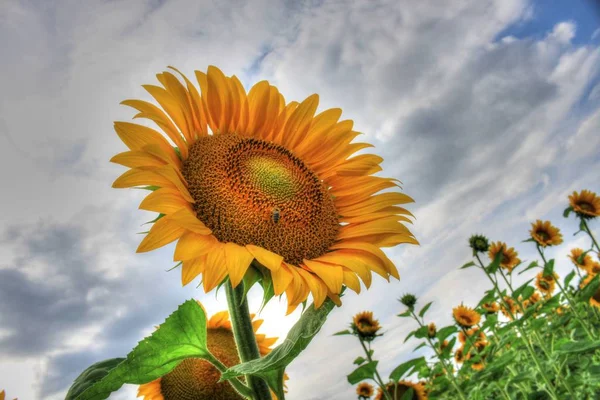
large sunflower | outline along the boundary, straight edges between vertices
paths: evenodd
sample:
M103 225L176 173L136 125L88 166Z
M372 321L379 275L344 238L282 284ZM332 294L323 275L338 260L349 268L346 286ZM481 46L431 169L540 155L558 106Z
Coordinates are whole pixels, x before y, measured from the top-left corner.
M490 245L488 256L493 261L498 253L502 253L500 257L500 266L510 272L522 261L518 257L517 258L518 254L513 247L508 248L507 243L499 242L495 242Z
M594 218L600 216L600 197L595 193L588 190L583 190L578 193L574 191L572 195L569 195L569 199L570 205L575 212L581 217L588 219Z
M184 85L170 71L156 75L162 86L143 85L163 109L142 100L127 100L122 103L138 110L136 117L148 118L156 123L170 141L158 132L144 126L125 122L115 122L115 131L130 150L113 157L111 161L131 168L114 182L113 187L120 188L145 186L152 191L141 203L140 209L161 213L139 246L137 252L146 252L178 240L173 259L182 262L182 283L186 285L202 273L204 290L209 292L228 276L233 286L238 286L251 264L272 278L275 295L286 293L290 312L311 294L318 308L328 296L339 304L339 294L343 285L360 292L359 276L369 288L373 271L385 278L399 278L397 269L380 248L406 243L419 244L402 222L410 222L411 213L398 205L414 201L408 195L394 191L377 194L380 190L399 187L395 179L371 176L380 170L382 158L368 153L348 158L357 151L372 146L365 143L351 143L359 133L352 130L352 120L340 120L341 109L328 109L316 115L318 96L312 95L302 102L286 102L277 89L265 81L258 82L247 94L238 78L225 76L217 67L209 66L207 73L195 71L200 91L183 75Z
M531 224L532 228L530 232L531 237L542 247L557 245L561 244L563 242L562 235L557 227L553 226L550 221L545 221L537 220L536 222Z
M385 387L386 391L391 395L392 399L397 400L403 399L403 397L409 389L413 388L413 394L411 400L428 400L427 392L423 383L420 382L416 383L408 381L403 380L394 385L394 383L388 383ZM374 400L381 400L386 399L381 389L382 388L378 388L378 392Z
M145 400L227 400L244 399L226 382L219 382L221 374L214 366L207 361L201 359L191 358L183 361L169 373L160 378L139 387L137 397L141 397ZM238 353L233 334L228 311L222 311L212 316L207 323L207 338L209 351L224 364L229 367L240 363ZM277 338L269 338L265 335L256 333L264 321L256 318L252 323L261 356L268 354L271 350L271 346L276 342Z

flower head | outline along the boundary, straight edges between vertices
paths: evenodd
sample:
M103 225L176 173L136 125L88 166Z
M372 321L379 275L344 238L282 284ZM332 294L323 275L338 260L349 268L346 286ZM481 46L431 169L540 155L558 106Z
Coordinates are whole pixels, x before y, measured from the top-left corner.
M489 314L497 313L500 309L500 307L497 302L493 302L491 303L484 303L482 306L483 309Z
M219 382L221 373L209 362L198 358L188 358L183 361L169 373L151 382L139 386L137 397L141 397L146 400L231 400L243 398L226 382ZM207 323L207 338L209 351L228 367L239 364L239 357L233 334L228 311L222 311L212 316ZM276 342L277 338L270 338L263 334L255 334L261 357L271 352L271 346ZM255 333L259 328L264 320L256 319L252 323Z
M400 302L411 310L414 309L415 304L416 306L417 299L415 295L408 293L404 295L399 299Z
M462 327L469 328L479 323L481 317L479 313L472 309L463 305L453 308L453 316L458 325Z
M457 363L463 363L465 358L464 355L464 347L461 347L456 350L454 358Z
M374 394L374 387L370 384L366 382L360 382L356 388L356 392L359 397L359 399L363 400L368 399Z
M535 284L538 290L543 294L547 296L551 295L554 292L556 284L556 280L558 280L558 275L554 272L550 275L543 276L543 272L537 273Z
M469 246L472 248L474 255L478 253L487 252L489 248L489 242L486 236L476 234L476 235L471 236L469 239Z
M536 222L531 224L532 228L530 232L531 237L542 247L557 245L561 244L563 242L562 235L557 227L553 226L550 221L545 221L537 220Z
M569 200L570 206L580 218L591 219L600 216L600 198L595 193L588 190L583 190L578 193L574 191L572 195L569 196Z
M354 332L361 338L367 341L371 341L377 336L377 332L381 327L378 321L373 318L373 313L369 311L364 311L354 316L353 321L352 327Z
M501 253L500 258L500 266L510 272L522 261L518 258L518 254L513 247L508 248L506 244L502 242L495 242L491 244L488 255L491 260L495 260L497 254Z
M428 398L424 384L420 382L416 383L408 381L399 381L396 385L393 383L388 383L385 387L386 391L390 394L393 400L398 400L403 399L403 397L407 392L408 390L413 389L413 394L410 400L427 400ZM382 400L386 399L380 387L374 400Z
M142 100L127 100L122 103L138 110L136 117L148 118L157 124L163 134L148 127L126 122L115 122L115 131L130 150L113 156L111 161L131 168L113 183L116 188L141 187L152 190L139 206L145 210L160 213L139 246L137 252L147 252L177 241L173 259L182 263L181 274L182 284L186 285L201 275L205 292L211 291L228 277L235 288L251 267L272 281L275 295L286 294L289 313L312 294L315 306L319 307L327 297L340 304L339 294L344 286L360 292L359 276L369 288L372 271L382 276L399 278L397 268L380 248L406 243L419 244L403 223L409 221L410 212L400 206L414 200L398 191L377 194L383 189L399 187L395 179L371 176L380 170L381 157L368 154L348 158L358 150L372 146L366 143L351 143L359 133L352 130L352 120L340 120L340 109L330 109L315 115L318 105L318 95L313 95L301 102L286 102L277 89L264 80L258 83L247 93L237 76L226 77L217 67L209 66L207 73L195 71L200 91L182 73L183 84L171 71L156 75L162 86L144 85L163 109Z
M436 335L437 331L435 323L434 324L433 322L428 325L428 337L430 338L434 338Z

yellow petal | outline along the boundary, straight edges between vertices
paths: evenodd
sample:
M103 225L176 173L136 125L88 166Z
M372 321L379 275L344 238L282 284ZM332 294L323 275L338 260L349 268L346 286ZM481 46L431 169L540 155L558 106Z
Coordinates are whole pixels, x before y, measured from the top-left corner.
M281 266L283 261L283 257L279 255L261 247L249 244L245 246L248 250L260 264L272 271L278 270Z
M393 216L379 219L375 221L371 221L360 224L351 224L342 226L339 230L337 238L338 240L343 239L350 239L373 234L390 233L400 233L411 234L406 227L400 223Z
M168 72L164 72L161 74L162 78L162 82L168 92L178 105L181 112L184 118L186 130L182 130L188 143L191 143L195 140L194 135L195 132L194 117L191 104L191 98L187 90L175 76Z
M147 167L160 167L166 164L165 162L145 152L141 151L126 151L128 152L123 152L116 155L111 158L110 162L122 165L130 168Z
M224 245L226 264L232 286L236 287L243 278L254 257L247 249L234 243L229 242Z
M363 214L376 212L389 206L413 202L414 200L403 193L391 192L389 193L384 193L372 196L362 202L346 206L340 206L338 210L340 215L347 216L354 216Z
M342 266L349 269L358 275L363 281L368 289L372 281L372 276L370 266L366 261L359 258L355 258L352 254L348 254L341 251L336 251L327 253L317 258L318 261L320 261ZM386 269L380 268L381 272L387 277L385 270Z
M198 92L196 88L188 78L176 68L169 66L168 68L172 69L178 73L182 77L186 83L187 91L188 91L190 107L193 113L193 118L195 130L194 132L195 134L193 138L194 140L198 137L202 137L208 135L206 119L202 105L202 101Z
M336 171L338 175L346 176L369 175L381 171L381 167L379 165L383 160L381 157L370 154L362 154L354 157L338 165Z
M165 217L163 217L153 224L152 228L144 238L138 247L137 251L138 253L150 251L170 243L181 237L185 231L185 229L175 224Z
M180 192L184 199L193 204L195 201L187 189L186 184L184 180L182 180L181 175L176 172L175 168L171 165L164 165L163 167L155 169L155 172L161 175L173 183L173 184Z
M139 207L141 209L149 211L152 211L168 215L174 213L182 208L188 208L191 212L191 206L185 199L184 200L177 189L162 188L152 192L144 198Z
M288 264L283 261L281 268L271 271L271 275L273 283L274 290L274 294L278 296L282 294L286 290L290 284L293 278L290 268L294 268L296 267L286 265Z
M209 252L206 257L206 265L203 274L203 286L206 293L207 293L214 289L227 275L227 268L225 264L225 258L222 245L219 245Z
M207 93L206 91L207 106L210 113L212 122L211 129L215 132L226 133L229 126L232 112L230 104L231 102L231 94L227 79L221 70L213 66L209 66L207 73Z
M186 208L182 208L176 212L165 217L172 221L179 226L188 230L199 234L208 235L213 232L207 227L199 220L193 212Z
M314 117L313 121L307 134L304 141L297 144L295 148L295 153L299 155L302 158L311 152L310 150L320 145L324 136L326 131L331 130L335 125L341 116L342 110L338 108L326 110Z
M283 144L289 149L294 149L296 145L304 139L310 127L314 115L318 106L319 101L319 97L317 94L313 94L304 100L294 111L287 122L284 129Z
M344 285L345 285L357 293L360 293L361 290L360 283L355 273L349 269L345 268L343 268L343 281Z
M270 87L268 81L261 81L253 85L248 94L249 112L249 119L247 129L245 134L254 136L255 132L262 127L266 119L267 114L269 110L270 92Z
M161 146L154 144L150 144L142 147L143 151L161 160L165 163L170 164L177 170L182 170L182 163L181 161L174 151L165 151Z
M321 306L327 296L327 288L321 279L317 278L307 271L301 268L297 268L297 272L302 275L305 281L308 285L313 297L315 308L317 308Z
M286 105L284 109L279 114L272 130L272 132L269 136L268 140L281 144L283 140L283 136L285 131L284 128L288 120L292 114L298 106L298 102L292 101Z
M330 291L334 293L339 293L341 289L343 281L343 271L341 266L337 266L329 264L327 264L312 260L303 260L303 261L307 268L316 274L327 286Z
M248 124L249 116L249 106L247 96L242 84L236 76L232 76L231 81L233 87L232 92L237 93L237 98L239 102L239 109L237 112L237 124L233 131L243 134L246 134Z
M175 188L175 185L168 179L152 170L140 169L136 168L127 171L115 180L112 186L114 188L124 188L147 185L153 185L161 187Z
M219 243L217 239L212 235L204 235L189 231L187 231L182 235L177 244L174 253L173 261L179 261L190 260L206 254L212 249L216 247Z
M187 122L183 111L179 102L166 90L161 87L153 85L142 85L154 98L158 102L178 128L178 132L182 132L183 137L187 138L190 134Z
M399 275L396 267L394 264L380 248L371 244L360 241L341 241L329 247L335 249L351 249L364 251L370 253L380 259L385 267L391 275L397 279L399 279Z
M181 276L182 286L186 286L188 284L204 271L204 267L206 262L206 256L202 256L184 261L183 260Z
M150 128L137 124L126 122L117 122L114 123L114 129L119 137L128 148L134 151L142 150L145 146L154 144L159 146L166 152L175 153L172 147L166 139L158 132Z

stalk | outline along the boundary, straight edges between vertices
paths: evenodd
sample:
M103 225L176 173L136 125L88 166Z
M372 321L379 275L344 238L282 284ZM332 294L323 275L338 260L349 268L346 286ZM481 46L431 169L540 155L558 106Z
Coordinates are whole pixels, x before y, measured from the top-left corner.
M596 247L598 253L600 254L600 247L599 245L588 226L586 221L584 218L580 218L582 222L585 229L585 230L592 240L593 243Z
M379 373L375 367L376 382L379 386L382 392L386 399L391 400L393 400L390 395L386 389L382 379ZM373 361L372 358L371 353L367 348L364 343L363 339L359 337L359 340L364 351L366 356L369 363Z
M241 362L246 362L260 358L260 354L255 337L250 316L247 300L244 296L244 285L241 281L236 288L233 288L230 281L226 282L226 292L233 333ZM246 381L252 393L252 400L272 400L270 389L264 380L250 375L245 375Z

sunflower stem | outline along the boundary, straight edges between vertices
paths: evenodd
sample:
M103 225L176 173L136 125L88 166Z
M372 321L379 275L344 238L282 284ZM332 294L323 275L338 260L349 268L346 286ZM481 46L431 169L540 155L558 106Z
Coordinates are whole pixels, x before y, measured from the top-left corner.
M581 316L576 308L575 302L573 301L568 293L561 284L559 279L555 279L555 281L561 291L569 304L575 317L579 322L588 335L588 338L593 340L596 339L595 335L590 331L587 325ZM547 264L546 259L538 243L537 245L537 249L545 265Z
M444 360L442 352L434 344L429 336L427 336L426 339L430 346L434 351L440 361L444 367L447 375L450 379L450 381L459 396L463 400L467 400L467 398L463 392L458 384L454 375L451 371L452 371L448 366ZM418 318L411 308L411 313L413 317L418 323L421 328L425 326Z
M252 394L251 389L245 385L237 378L232 379L228 380L229 384L241 395L246 398L251 398ZM208 361L216 367L221 373L225 372L228 368L219 360L210 353L209 353L207 357L207 361Z
M526 334L519 325L515 325L515 327L519 333L523 342L542 377L546 385L546 390L552 399L558 400L559 399L551 382L545 373L535 353L531 343L527 338ZM501 300L512 320L516 320L509 304L505 300L499 287L486 269L478 254L476 254L476 257L479 262L481 268L492 283Z
M225 286L229 311L232 324L232 328L241 363L260 358L260 355L253 328L248 305L247 300L244 296L244 285L241 281L234 289L228 280ZM252 393L252 400L272 400L270 389L263 379L250 375L245 375L246 381Z
M391 400L393 400L388 392L378 371L375 367L376 383L377 383L386 399ZM368 350L364 343L363 339L359 336L359 340L363 349L365 352L367 359L369 363L373 362L370 349Z
M598 254L600 254L600 247L597 242L588 225L585 219L584 218L580 218L587 234L589 235L593 243L596 247Z

